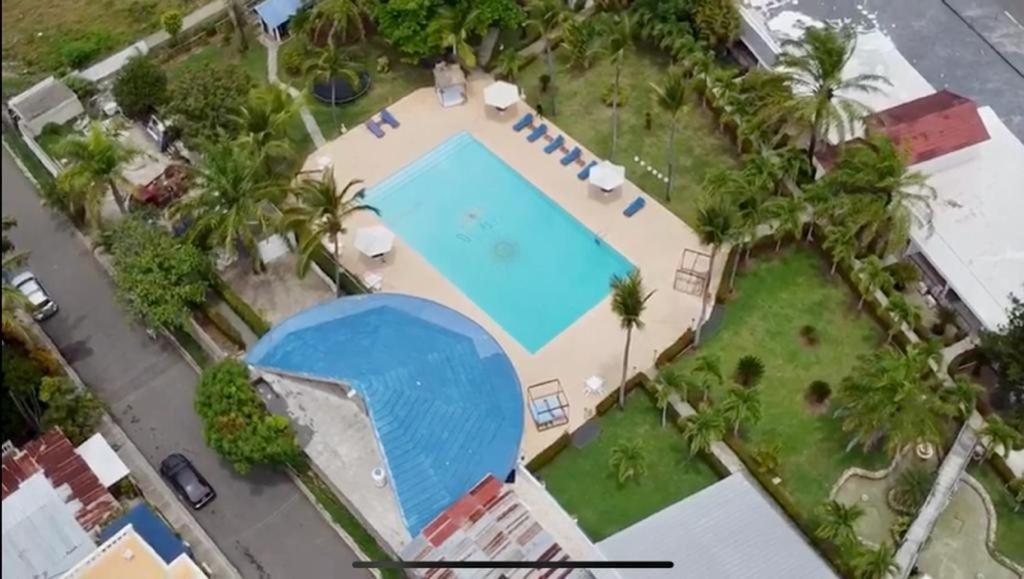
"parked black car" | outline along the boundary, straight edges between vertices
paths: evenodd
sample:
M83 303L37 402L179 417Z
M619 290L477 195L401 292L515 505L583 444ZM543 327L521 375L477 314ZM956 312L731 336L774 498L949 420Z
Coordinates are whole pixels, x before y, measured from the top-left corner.
M216 493L206 479L201 475L188 458L180 454L176 453L168 456L161 462L160 469L161 474L168 480L180 497L197 510L202 508L216 497Z

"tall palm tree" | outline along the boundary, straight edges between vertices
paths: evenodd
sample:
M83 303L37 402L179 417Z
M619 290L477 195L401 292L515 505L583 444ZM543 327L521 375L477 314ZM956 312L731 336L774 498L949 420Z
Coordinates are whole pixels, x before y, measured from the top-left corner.
M642 316L648 301L653 295L654 291L647 292L644 287L641 273L637 268L624 277L613 276L611 280L612 297L611 306L614 313L619 317L621 326L626 332L626 340L624 350L622 372L619 393L619 403L620 409L625 410L625 387L627 376L632 333L634 329L642 330L644 326Z
M700 379L695 383L702 393L702 399L705 404L708 402L710 395L712 389L720 388L724 383L724 376L721 367L721 361L719 357L711 354L700 354L696 359L694 364L693 373Z
M662 85L650 84L656 96L656 101L659 107L670 115L670 127L667 151L668 162L667 175L668 181L666 185L666 200L670 202L674 181L674 171L676 155L674 145L678 116L685 107L687 101L688 83L682 69L675 67L671 67L666 75Z
M856 522L865 514L863 508L856 504L846 505L835 500L829 500L820 507L820 522L814 533L818 538L830 541L840 546L854 545L858 543L855 527Z
M721 415L713 409L705 408L686 418L681 423L683 435L689 446L691 458L700 452L708 452L713 444L721 439L725 430L725 423Z
M101 124L93 122L85 136L72 136L67 138L58 145L57 153L68 161L66 168L58 175L58 185L69 197L69 204L73 207L83 210L88 218L95 226L101 222L102 203L108 187L122 215L127 213L127 203L117 184L123 179L122 172L128 162L135 158L137 151L123 144L114 137L106 132Z
M309 264L316 252L321 250L321 244L324 237L329 237L332 244L335 263L334 274L337 297L342 295L340 279L341 275L341 237L346 231L345 222L350 215L360 212L380 213L377 208L363 203L365 195L361 180L351 180L339 191L334 176L330 170L325 170L319 179L303 179L293 191L297 204L284 209L282 224L291 229L298 229L304 233L303 241L299 249L298 276L304 276L308 270Z
M894 336L898 333L903 330L904 324L908 325L912 329L921 323L922 315L919 307L908 302L902 294L896 293L889 298L885 309L893 323L888 332L887 343L891 343Z
M892 287L894 281L881 259L876 256L872 255L862 260L856 270L857 276L857 283L861 293L858 303L858 310L862 310L865 300L868 295L873 295L877 290L881 290L885 291Z
M313 82L328 82L331 86L331 97L332 103L336 101L336 86L335 79L345 78L354 90L358 88L360 82L359 73L359 66L344 50L333 43L329 43L323 47L313 51L311 60L307 63L306 72ZM336 129L339 125L337 115L337 106L332 104L331 108L333 125Z
M248 143L237 141L219 143L210 146L196 172L196 194L180 199L171 209L172 216L192 221L187 234L190 240L221 251L226 256L236 256L238 244L244 247L250 256L254 273L262 271L263 266L258 247L259 238L270 229L273 220L269 205L280 203L286 190L282 183L266 175L259 162L259 153Z
M793 92L793 98L768 114L789 120L789 125L800 129L808 135L807 162L812 165L820 141L834 131L840 143L845 141L848 134L871 109L849 95L856 92L867 94L880 92L883 85L892 85L885 77L873 74L861 74L846 78L843 73L854 52L857 32L850 27L837 28L829 25L819 27L808 27L800 40L783 42L784 51L777 61L777 68L789 75L789 83Z
M612 138L609 159L614 160L617 149L619 114L618 110L622 67L626 58L634 43L635 33L633 19L629 12L621 12L607 19L603 32L605 37L606 47L615 70L612 98Z
M700 315L696 323L694 346L699 347L703 323L706 318L708 301L708 292L714 272L715 259L719 250L723 244L733 241L736 234L737 225L734 211L722 203L714 202L705 204L698 210L697 221L697 232L702 244L711 246L708 274L701 289L701 308Z
M837 226L831 227L827 230L822 246L831 253L832 259L832 265L830 271L830 275L834 275L840 262L848 262L855 256L856 250L856 243L855 230L850 227L843 227Z
M332 44L336 40L342 44L351 40L362 40L366 37L365 21L372 13L376 3L372 0L320 0L314 4L309 17L310 30L316 37L323 28L327 28L326 44Z
M555 95L556 90L555 81L555 64L552 49L552 36L570 16L566 3L562 0L527 0L527 17L526 26L539 32L544 43L544 53L546 66L551 88L550 113L553 116L557 115L557 111Z
M856 579L884 579L898 572L900 568L895 561L895 549L889 542L880 544L877 548L867 547L860 549L853 562Z
M473 35L477 34L486 26L486 22L482 19L480 10L470 5L446 6L441 9L438 14L428 27L428 34L438 39L441 45L451 50L452 54L468 69L475 68L477 63L475 50L469 40Z
M645 475L647 471L646 458L642 442L637 440L619 443L611 449L609 464L619 483L623 484L632 479L638 479Z
M805 204L800 198L790 195L772 198L767 205L767 213L774 222L773 234L776 240L775 253L779 252L784 239L788 236L799 240L802 231L805 208Z
M233 118L238 128L241 140L251 143L263 159L269 173L275 159L288 159L294 151L286 132L299 112L299 102L280 86L271 84L251 91L245 103Z
M678 370L671 366L665 366L659 370L655 378L656 391L656 400L658 408L662 411L661 416L662 429L666 427L667 419L667 410L670 403L670 397L675 392L681 392L685 402L685 396L686 382Z
M1024 444L1024 436L1015 428L1004 421L998 416L993 414L987 418L985 425L977 432L983 440L987 441L986 452L986 459L991 457L995 453L997 448L1002 448L1001 454L1004 458L1008 458L1011 451Z
M761 419L761 405L760 392L758 388L750 388L732 387L727 393L721 408L723 417L726 422L732 425L734 436L738 437L741 424L755 424Z

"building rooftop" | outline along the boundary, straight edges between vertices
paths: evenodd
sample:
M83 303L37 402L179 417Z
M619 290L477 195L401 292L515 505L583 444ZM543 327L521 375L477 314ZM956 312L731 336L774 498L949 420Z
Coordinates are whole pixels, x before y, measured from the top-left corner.
M865 122L870 129L884 133L908 154L908 164L912 165L969 147L987 140L989 135L978 113L976 104L971 100L946 90L941 90L930 95L906 102L891 108L880 111L868 117Z
M206 575L187 554L182 553L171 562L166 562L132 525L127 525L109 538L66 574L62 579L207 579Z
M62 82L53 77L48 77L29 89L10 99L8 103L21 117L26 123L50 111L68 101L78 101L77 96Z
M160 557L165 562L170 564L180 556L187 553L187 549L184 543L164 521L144 503L140 503L104 527L99 536L100 541L106 541L114 536L126 527L130 526Z
M798 579L824 579L837 576L828 565L773 502L741 474L735 474L603 540L597 545L609 560L673 561L675 565L671 570L618 570L623 579L653 579L660 577L679 579L744 579L754 577Z

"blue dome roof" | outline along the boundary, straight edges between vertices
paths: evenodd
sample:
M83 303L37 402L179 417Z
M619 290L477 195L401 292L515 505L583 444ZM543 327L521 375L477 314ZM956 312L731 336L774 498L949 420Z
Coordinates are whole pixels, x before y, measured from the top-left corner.
M343 298L310 308L282 322L259 340L246 356L247 363L263 369L349 384L364 398L388 469L405 523L411 535L416 536L423 527L490 473L502 480L514 469L524 426L522 389L512 364L496 341L480 326L458 312L431 301L406 295L380 293Z

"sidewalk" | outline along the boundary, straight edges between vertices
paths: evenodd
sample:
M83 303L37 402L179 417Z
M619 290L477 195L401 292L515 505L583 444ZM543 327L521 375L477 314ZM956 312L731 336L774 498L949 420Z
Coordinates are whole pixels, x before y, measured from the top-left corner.
M259 41L267 50L267 75L270 82L286 89L290 95L296 98L301 97L301 92L286 83L280 81L277 74L278 62L278 44L269 40L261 34ZM299 113L305 127L314 145L318 149L326 144L326 140L319 126L308 107L303 102L299 109Z

